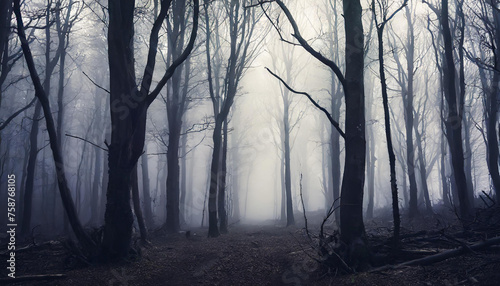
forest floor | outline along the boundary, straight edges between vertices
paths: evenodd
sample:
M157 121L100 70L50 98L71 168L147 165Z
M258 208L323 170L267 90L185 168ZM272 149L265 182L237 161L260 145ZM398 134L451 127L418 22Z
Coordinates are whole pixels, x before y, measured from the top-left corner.
M167 236L161 233L152 233L151 246L142 250L141 259L107 265L86 265L72 256L60 241L49 241L16 253L16 276L20 277L26 275L64 274L63 278L14 283L5 279L7 270L2 266L0 285L7 281L11 285L256 285L450 285L500 285L500 248L496 246L480 251L471 251L459 256L427 266L404 267L382 271L342 275L324 274L312 258L315 254L311 247L303 227L303 219L297 218L296 226L285 228L277 222L269 222L262 225L241 225L237 224L230 226L229 233L216 238L206 238L207 229L191 229L189 237L184 233ZM442 217L435 215L410 222L403 219L403 253L387 262L393 264L457 247L464 243L472 243L487 235L499 235L499 222L488 234L475 232L466 237L453 236L460 232L460 228L452 223L445 224ZM366 226L371 245L379 251L390 236L390 226L376 221L368 221ZM320 214L312 214L308 219L310 233L317 233L321 219ZM498 219L500 212L497 210L493 217ZM5 262L6 256L2 252L1 259Z

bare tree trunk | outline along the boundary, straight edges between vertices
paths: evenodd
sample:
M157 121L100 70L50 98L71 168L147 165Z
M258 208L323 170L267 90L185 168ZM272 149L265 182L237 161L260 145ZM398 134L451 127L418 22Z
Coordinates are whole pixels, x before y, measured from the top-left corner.
M453 55L453 43L449 25L448 0L442 0L441 24L443 32L445 51L445 61L444 68L445 97L448 104L448 116L445 123L446 127L446 134L450 148L454 177L460 204L460 214L463 219L468 219L472 214L472 206L467 194L468 194L466 177L464 169L464 155L462 143L462 120L460 116L455 83L455 69Z
M357 261L361 264L367 263L368 252L363 219L363 195L365 174L366 146L365 136L364 89L364 39L362 19L362 8L359 0L343 0L344 12L346 43L345 47L346 63L345 82L344 86L346 110L345 131L345 164L341 192L340 225L341 240L349 249L351 263Z
M378 45L379 72L382 91L382 95L384 111L385 130L390 168L390 177L392 201L392 208L394 224L394 243L395 245L399 244L400 220L399 204L397 184L396 165L396 159L393 146L391 133L390 114L387 89L384 60L383 34L385 26L388 22L385 18L386 11L381 11L384 15L383 22L379 24L377 18L375 4L374 0L372 2L372 9L377 27ZM407 133L407 147L408 145L408 137L413 142L410 134ZM411 175L410 177L410 189L411 187ZM407 73L413 72L413 68L412 70ZM407 153L410 153L409 148ZM410 170L410 165L407 166ZM415 178L413 173L413 179Z
M218 223L217 214L217 195L219 176L219 166L221 150L222 132L222 125L223 123L218 116L216 119L213 136L213 141L214 145L213 148L212 161L210 171L210 175L209 196L208 203L209 207L208 212L209 222L209 226L208 237L216 237L220 235L219 229L217 223Z
M221 160L221 172L219 177L218 192L218 214L220 222L220 232L224 234L228 232L227 225L228 225L226 207L226 189L227 159L228 137L228 123L227 118L223 124L223 138Z
M281 216L280 217L282 222L286 222L286 198L285 177L285 167L284 154L283 154L281 159L280 160L280 168L281 196L281 213L280 211Z
M474 189L472 175L472 156L470 132L468 123L470 123L470 119L465 118L465 99L466 93L465 70L464 50L465 34L465 17L463 9L464 0L460 0L456 2L457 23L457 28L459 31L458 45L459 69L459 98L458 112L462 122L464 133L463 138L465 149L464 156L465 162L464 171L466 176L467 198L472 208L474 205Z
M174 233L180 231L179 200L180 192L179 183L180 176L179 157L179 146L181 126L178 121L169 121L169 131L167 157L168 170L167 181L167 200L166 213L167 211L166 228L167 232Z
M103 223L104 221L105 210L107 202L106 193L105 191L108 185L109 181L109 173L107 172L109 169L108 160L108 156L104 156L102 164L103 164L102 170L103 170L100 195L99 205L98 220L99 224ZM109 119L105 120L107 121L104 133L104 139L107 143L107 139L110 138L111 131L110 130L110 124ZM109 110L109 101L106 101L106 106L105 110Z
M231 140L232 151L231 155L232 163L232 167L233 173L231 174L233 199L233 209L232 218L233 222L239 222L241 214L240 203L240 188L239 183L240 177L239 179L240 173L240 159L239 152L235 143L237 136L238 133L235 129L232 133Z
M290 138L290 130L289 113L289 109L288 96L284 96L284 114L283 112L284 144L283 146L284 150L285 176L285 184L286 204L286 208L287 226L294 225L295 223L293 209L293 204L291 186L291 177Z
M428 191L427 177L426 166L424 152L422 144L422 140L423 140L421 135L418 131L416 123L414 126L418 152L419 168L420 179L421 181L422 187L422 191L424 198L426 206L426 210L429 214L433 213L432 206L430 201L429 190Z
M114 259L126 257L128 253L131 236L133 219L130 202L131 173L143 151L145 138L147 111L149 107L179 66L184 62L194 48L198 25L199 1L194 0L193 26L190 39L183 52L172 63L167 69L155 88L150 92L156 58L160 29L170 7L171 1L162 2L158 18L154 22L150 37L147 62L141 84L136 83L134 63L134 51L133 44L135 0L110 0L108 6L109 16L108 39L108 56L110 72L110 84L111 120L112 130L108 156L109 176L102 254L106 259Z
M147 232L141 207L139 193L139 187L138 176L137 171L138 173L137 164L132 171L132 176L131 180L132 188L131 188L133 204L134 208L134 212L139 226L140 234L142 242L146 242L147 240Z
M183 134L181 138L180 149L181 154L180 163L180 206L179 204L180 210L180 221L181 225L186 225L186 204L187 188L186 183L187 185L187 153L186 155L187 147L187 134Z
M410 218L414 217L419 214L418 206L417 191L416 174L414 153L415 155L413 136L414 119L413 115L414 109L413 105L414 97L413 84L414 86L414 34L413 23L409 7L406 7L406 16L408 24L407 62L407 82L408 84L406 92L405 109L406 142L407 160L407 167L409 182L409 192L410 196L409 201L409 214Z
M35 107L35 111L33 115L33 122L31 127L30 136L30 146L29 157L26 172L26 180L24 193L23 200L23 212L22 217L23 219L21 229L21 236L29 235L31 228L32 198L33 196L35 173L37 154L38 156L38 140L39 120L41 112L41 106L39 102L37 102Z
M102 187L99 185L102 181L101 177L102 175L103 153L102 155L103 150L99 149L95 149L94 168L94 172L92 181L91 198L91 214L90 225L97 225L99 218L99 195L101 191ZM92 136L95 141L99 143L102 142L103 132L101 128L103 127L103 123L102 116L103 118L102 101L103 97L98 95L96 87L95 104L95 109L96 116L94 125L97 126L97 130L94 130L95 134Z
M441 148L440 171L442 190L442 195L443 203L446 207L451 205L450 199L450 193L447 176L446 173L446 159L447 149L445 135L441 136Z
M335 209L335 219L337 226L339 226L340 220L340 194L341 182L340 143L340 136L334 126L331 126L330 150L331 162L331 180L332 198L335 203L334 207ZM333 18L328 16L328 26L329 32L333 34L333 39L329 43L329 48L334 57L334 61L340 61L339 49L335 46L339 43L338 30L339 25L338 20L339 13L337 10L337 1L333 1L333 11L334 9ZM332 70L331 75L331 83L330 87L332 95L331 102L331 115L336 122L340 122L340 111L342 100L341 90L340 84L335 81L335 74Z
M151 198L151 194L149 176L147 152L147 148L146 145L144 149L145 153L142 156L142 160L141 162L142 168L143 198L144 207L145 221L147 227L150 228L153 226L153 215L151 205L152 201Z
M367 138L369 145L367 149L367 181L368 201L366 213L366 217L369 219L373 218L374 204L375 175L375 167L376 163L375 150L376 146L375 142L374 129L373 125L371 125L368 130L368 134ZM369 104L367 111L367 118L372 118L372 104ZM373 102L373 98L371 98L369 102Z

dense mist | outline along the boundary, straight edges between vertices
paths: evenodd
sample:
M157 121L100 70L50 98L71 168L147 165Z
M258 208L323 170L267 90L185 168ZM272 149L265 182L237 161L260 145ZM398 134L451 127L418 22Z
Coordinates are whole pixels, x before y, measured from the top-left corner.
M298 1L176 0L130 0L88 1L66 0L32 1L4 0L0 9L0 72L0 203L2 230L14 229L18 247L27 241L48 241L70 237L82 258L90 263L117 261L136 253L137 240L147 247L163 237L194 236L222 241L247 231L256 249L262 245L249 230L272 225L271 231L300 232L301 239L308 239L321 265L347 274L389 264L395 264L421 256L403 250L410 231L463 228L462 244L479 242L472 238L484 231L484 239L498 236L498 191L500 187L498 103L500 75L500 12L497 1L331 0ZM369 240L378 235L386 238L390 246L385 262L377 261L377 242ZM309 283L315 269L296 281ZM271 284L290 284L286 274ZM176 283L195 283L181 277ZM223 284L233 284L227 280L216 280Z

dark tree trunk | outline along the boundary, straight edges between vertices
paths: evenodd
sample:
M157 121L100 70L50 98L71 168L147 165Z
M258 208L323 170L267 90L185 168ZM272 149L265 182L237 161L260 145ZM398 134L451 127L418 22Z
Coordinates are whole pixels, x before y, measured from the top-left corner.
M209 224L208 237L216 237L220 235L218 226L217 211L217 197L218 183L219 173L218 175L221 150L222 132L222 128L223 120L220 120L220 117L216 117L216 120L213 135L213 144L214 142L210 174L209 196L208 203L209 208L208 210Z
M367 181L368 201L366 213L366 217L369 219L373 218L374 205L375 171L375 166L376 162L375 151L376 146L375 142L374 129L373 125L371 125L368 130L368 140L369 146L367 149ZM371 102L370 105L367 109L368 114L367 115L368 118L371 118L372 112L372 106ZM373 102L373 97L370 101Z
M102 167L103 156L102 155L102 150L96 148L95 153L94 171L92 188L91 201L91 216L90 225L97 225L99 218L99 195L101 190L100 186L102 171L101 167Z
M127 257L131 239L133 218L130 202L131 176L139 154L142 152L144 141L142 134L135 135L139 130L135 128L144 128L146 115L144 110L140 110L136 85L133 48L134 28L133 15L135 7L135 0L115 0L109 2L108 53L110 76L111 127L111 142L108 147L108 172L109 176L107 190L107 197L104 234L102 246L102 253L105 259L110 259Z
M209 90L214 112L215 124L213 136L214 148L212 156L210 176L209 199L209 228L208 237L216 237L220 234L217 222L217 194L220 175L225 176L225 174L219 174L219 163L221 158L222 144L222 131L223 123L227 118L232 106L237 92L239 80L240 80L246 60L248 46L250 43L252 32L247 30L249 21L249 14L240 15L241 2L235 0L231 0L228 4L227 8L229 25L229 34L230 54L226 71L224 87L225 94L225 98L216 97L213 87L213 82L211 67L211 58L208 40L206 46L207 48L206 53L207 57ZM207 39L210 39L208 12L206 12L206 33ZM208 1L205 1L205 7L208 7ZM243 51L239 48L244 47ZM242 30L247 32L241 32Z
M218 194L218 214L220 222L220 233L224 234L228 232L227 228L228 224L226 208L226 189L227 159L228 137L228 123L226 118L223 124L223 141L222 146L221 163L219 180L218 189L219 187Z
M108 7L109 15L108 38L108 56L110 72L110 96L111 126L113 126L111 134L111 143L108 147L109 184L108 184L104 234L102 248L102 254L105 259L116 259L126 257L128 253L131 236L133 218L130 203L131 173L143 151L145 138L147 109L170 79L178 66L182 64L192 51L198 27L199 1L194 0L193 26L189 42L181 55L172 62L154 90L150 92L158 45L159 31L170 7L171 1L162 1L159 16L155 21L151 30L147 62L141 84L137 85L135 78L133 38L134 32L134 22L135 0L110 0Z
M181 123L174 120L169 121L169 132L167 156L168 171L167 180L167 198L166 211L167 215L166 222L166 230L170 233L178 232L180 229L179 202L180 189L179 186L180 173L179 158L179 147Z
M331 151L330 155L331 157L332 187L332 192L335 211L335 219L338 227L340 220L340 199L341 176L340 147L340 136L336 129L332 125L331 132ZM340 118L340 109L341 105L340 96L337 92L337 98L332 98L332 116L338 123Z
M426 210L428 214L434 213L433 212L432 205L430 199L430 198L427 181L427 176L425 159L424 150L422 144L422 140L423 140L421 135L418 131L417 129L417 125L415 124L414 129L415 127L415 131L418 153L419 167L419 171L422 188L422 191L424 198L426 206Z
M180 163L180 202L179 208L180 206L180 221L181 225L186 225L186 209L187 185L186 187L187 181L187 153L186 155L187 147L187 134L184 135L182 135L181 140L180 146L181 150L180 149L181 154Z
M234 130L231 136L231 146L232 154L231 152L233 174L231 175L232 187L231 191L233 195L233 211L231 216L232 220L236 223L240 220L240 212L241 214L240 205L240 194L239 177L241 172L239 172L239 165L240 163L238 149L236 148L237 144L234 143L237 136L237 132L238 131Z
M107 202L106 193L105 191L108 185L109 181L109 175L108 171L109 169L108 160L108 156L104 156L102 159L102 163L103 167L102 168L103 172L102 176L100 196L99 202L98 223L99 224L103 223L104 221L105 210ZM105 129L104 138L105 142L108 142L111 133L110 128L110 123L108 118ZM105 110L108 110L109 106L109 101L107 101Z
M286 197L285 176L285 167L284 154L283 154L281 159L280 160L280 171L281 191L281 208L280 217L282 222L286 222Z
M37 102L35 108L33 116L33 122L31 127L30 136L30 147L29 156L26 173L26 180L24 193L23 200L23 212L22 217L23 219L21 229L21 236L25 236L29 234L31 229L31 224L32 202L33 195L35 174L36 164L38 152L38 140L39 120L41 112L41 106L39 102Z
M180 66L173 74L171 82L172 90L167 96L167 112L169 128L169 135L167 155L168 172L167 179L167 207L166 211L167 215L165 227L168 233L178 232L180 229L180 169L179 161L180 140L182 125L182 118L185 111L189 80L189 60L187 60L185 68L184 88L181 89L182 70L185 66ZM181 54L184 43L184 35L183 31L186 27L185 15L186 1L182 0L172 0L173 19L176 19L171 27L169 25L169 46L171 58L177 58Z
M290 130L289 113L289 109L288 96L285 94L284 99L283 127L284 129L284 143L283 147L284 149L285 177L284 176L285 184L286 204L286 208L287 226L294 225L295 223L293 209L293 205L291 185L291 169Z
M144 210L145 220L146 226L150 228L152 227L154 223L153 220L153 216L151 204L152 203L149 177L147 152L147 148L145 146L145 152L142 156L142 168L143 196Z
M392 201L392 206L394 225L394 241L395 245L399 244L400 220L399 205L396 170L396 159L393 147L390 123L390 114L388 98L386 78L384 61L383 38L383 33L386 22L385 20L380 26L377 23L378 47L379 71L382 90L382 95L384 111L385 132L390 166L390 177ZM375 4L373 1L373 11L375 14ZM411 187L411 176L410 178L410 189ZM409 164L407 168L411 168Z
M103 172L102 173L103 157L103 150L99 148L95 149L94 168L94 172L92 181L91 198L91 214L90 225L98 225L100 211L99 208L99 198L102 188L100 184L102 181L101 177ZM98 95L96 87L95 106L95 112L96 116L94 125L97 126L97 130L93 131L95 132L93 138L94 141L99 143L103 141L102 121L103 114L102 105L104 97Z
M474 187L472 175L473 169L472 163L473 155L471 143L471 139L470 128L472 123L470 119L465 119L464 117L463 124L464 138L463 142L464 144L464 170L466 175L467 187L467 193L468 199L471 203L472 207L474 206Z
M413 104L414 100L414 92L413 88L414 84L414 34L413 23L410 11L408 7L406 7L406 15L408 26L407 60L407 77L408 79L406 92L405 109L406 144L407 158L407 167L409 182L409 215L411 219L419 214L417 194L416 172L415 163L415 150L413 138L414 118L413 114L414 110Z
M446 173L446 157L447 151L446 140L444 136L441 136L441 144L440 173L442 189L442 195L443 203L446 207L451 206L450 197L450 193L448 181Z
M132 196L134 211L136 217L140 232L140 234L142 242L146 242L147 240L147 231L141 207L139 193L139 186L137 170L137 165L133 168L131 180L132 187L131 192L132 190Z
M340 144L340 136L334 126L331 126L330 150L331 166L331 176L330 181L331 185L329 189L332 189L332 197L334 204L335 212L334 210L336 224L339 226L340 218L340 201L341 175L341 166L340 157L341 153ZM340 13L337 6L337 1L333 1L333 17L328 17L328 28L333 37L329 43L329 49L333 56L335 62L340 61L340 52L337 46L339 39L338 33L339 27L338 18ZM331 116L336 122L340 122L340 112L342 100L341 84L337 82L336 83L335 74L332 70L331 75L331 83L330 87L332 95L331 102ZM327 210L331 205L329 203Z
M361 264L367 263L368 253L363 217L363 194L365 174L366 147L365 134L364 91L364 39L362 19L362 8L359 0L343 0L344 12L346 43L345 53L346 57L346 69L344 86L346 109L345 138L345 164L341 192L340 225L341 240L349 249L349 263L359 262Z
M462 143L462 120L460 116L459 107L457 103L457 95L455 83L455 68L453 56L453 41L449 25L448 0L442 0L441 22L443 33L445 52L444 74L445 92L445 97L448 104L448 115L445 123L446 129L446 134L448 141L451 155L453 172L459 200L460 204L460 214L463 219L468 219L472 214L472 206L467 194L468 194L466 177L464 169L464 155Z

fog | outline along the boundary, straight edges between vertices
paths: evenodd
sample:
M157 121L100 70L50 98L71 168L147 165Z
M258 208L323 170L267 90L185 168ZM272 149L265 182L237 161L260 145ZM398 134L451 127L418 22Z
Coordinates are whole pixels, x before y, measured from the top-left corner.
M120 47L112 49L110 43L126 34L125 30L113 30L107 1L50 1L34 1L22 3L21 11L36 70L42 80L57 127L67 185L79 219L85 228L105 226L106 201L117 187L121 194L129 192L118 180L136 172L140 207L150 230L166 227L174 232L209 226L210 214L221 220L214 207L224 204L228 225L247 224L266 224L285 225L286 199L291 199L291 207L296 219L304 212L327 215L329 207L337 200L343 181L347 142L332 125L326 115L312 101L324 108L347 134L345 93L336 71L318 58L323 56L337 65L340 73L346 74L350 59L346 52L346 35L350 28L345 26L341 0L284 1L304 39L319 56L311 53L299 39L283 9L275 3L256 5L258 1L210 1L200 4L198 29L192 50L161 87L165 72L188 48L195 25L193 2L175 0L159 30L157 54L152 68L149 61L152 29L163 1L135 1L130 58L121 57ZM498 156L497 127L488 130L488 119L497 122L498 112L488 116L490 90L498 88L494 75L495 30L479 16L492 17L487 4L471 1L451 1L449 10L453 49L451 55L455 70L451 73L445 66L445 41L438 15L425 3L411 1L389 19L403 1L377 1L374 17L370 1L361 1L362 9L364 71L362 75L365 122L362 137L367 163L357 158L366 174L360 179L363 189L360 202L366 220L374 219L371 200L376 213L389 212L393 202L379 63L376 19L388 22L382 35L389 110L398 194L397 201L402 218L410 216L411 174L415 181L416 206L420 213L443 206L454 212L462 201L455 176L465 174L471 206L482 207L486 194L494 198L496 193L488 164L488 144L495 144ZM60 174L56 172L45 113L34 116L35 102L8 121L9 117L32 101L35 94L34 81L25 61L13 13L5 23L12 27L3 39L1 106L0 178L2 189L6 189L8 173L16 176L18 218L24 237L36 229L37 234L48 238L71 233L59 192ZM457 174L449 147L455 140L445 136L449 120L446 84L450 73L454 79L460 114L461 172ZM119 89L131 84L138 95L147 83L148 70L153 71L150 94L160 87L153 102L142 109L144 102ZM114 56L128 69L121 73L109 69ZM290 159L290 195L286 193L286 156ZM412 93L412 126L408 124L407 100ZM213 158L215 140L219 140L220 158ZM411 144L414 162L408 162L408 148ZM9 196L3 190L0 194L2 206ZM134 215L133 230L139 232L138 220ZM413 55L412 70L408 70L410 50ZM115 159L110 151L123 147ZM286 82L288 87L269 72L266 67ZM168 217L171 209L174 217L170 229ZM459 2L466 17L460 21ZM341 175L337 184L333 178L335 170ZM334 151L335 135L339 143L339 151ZM412 79L412 90L408 90L409 73ZM145 114L144 136L137 135L142 129ZM130 83L124 80L127 75L136 82ZM413 139L407 143L408 129ZM340 163L332 167L334 156ZM216 203L222 185L225 189ZM430 6L441 6L438 0Z

